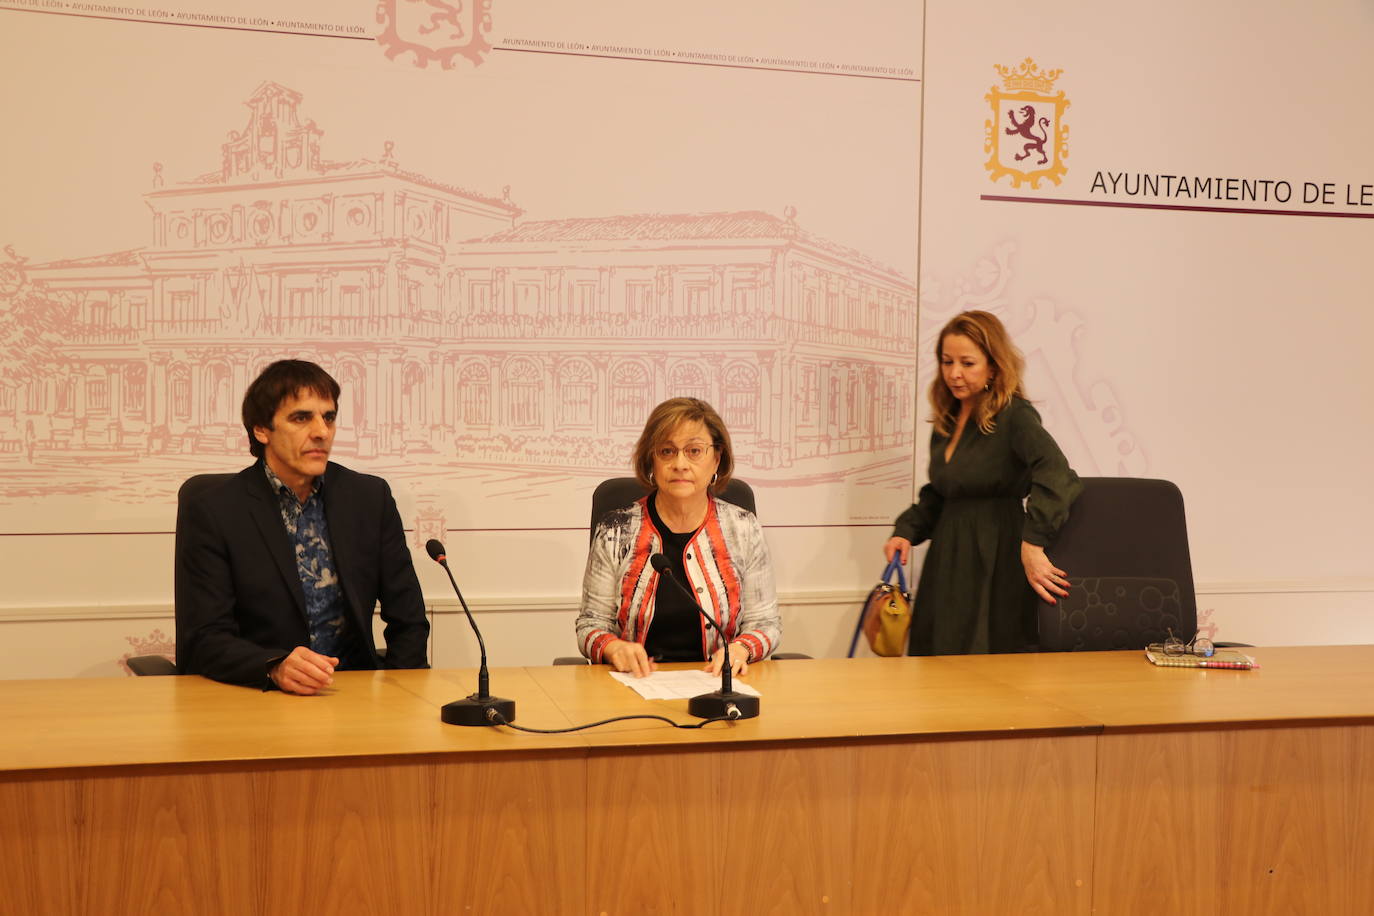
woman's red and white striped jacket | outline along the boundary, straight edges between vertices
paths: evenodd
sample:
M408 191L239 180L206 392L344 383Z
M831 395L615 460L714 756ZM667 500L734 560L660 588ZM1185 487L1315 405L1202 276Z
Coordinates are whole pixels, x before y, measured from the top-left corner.
M688 586L732 642L748 646L750 662L766 658L777 649L781 629L772 570L761 527L754 513L713 497L704 522L683 554ZM654 597L661 578L648 559L663 548L663 539L651 520L645 497L628 507L610 513L596 529L589 554L576 629L580 650L592 663L601 663L604 646L615 638L644 643L654 612ZM709 658L719 646L718 634L701 622L704 657Z

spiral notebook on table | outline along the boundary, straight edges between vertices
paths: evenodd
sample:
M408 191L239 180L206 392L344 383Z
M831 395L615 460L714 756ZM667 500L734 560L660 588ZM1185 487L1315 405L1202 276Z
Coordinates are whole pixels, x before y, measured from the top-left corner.
M1251 669L1259 666L1252 657L1233 649L1217 649L1211 657L1200 657L1192 654L1166 655L1159 644L1152 644L1145 649L1146 659L1156 666L1190 668L1208 668Z

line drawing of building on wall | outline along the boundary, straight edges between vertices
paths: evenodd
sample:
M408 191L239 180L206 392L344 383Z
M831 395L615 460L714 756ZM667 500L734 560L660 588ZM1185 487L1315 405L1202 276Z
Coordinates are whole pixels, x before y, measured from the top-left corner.
M301 116L301 94L267 81L248 97L249 120L222 145L220 169L178 184L166 181L159 164L144 200L151 213L151 240L145 247L30 265L13 256L5 266L57 315L58 354L43 372L0 379L0 455L42 463L80 454L135 462L148 456L245 455L245 438L238 414L242 392L264 364L285 356L317 360L343 385L336 454L395 466L460 461L513 469L570 468L623 473L631 445L653 405L670 396L695 395L717 406L731 430L740 467L779 486L909 458L913 442L917 292L912 279L858 251L807 233L790 206L781 216L758 211L650 214L526 221L507 189L495 197L403 169L389 141L378 159L326 160L321 152L322 129Z

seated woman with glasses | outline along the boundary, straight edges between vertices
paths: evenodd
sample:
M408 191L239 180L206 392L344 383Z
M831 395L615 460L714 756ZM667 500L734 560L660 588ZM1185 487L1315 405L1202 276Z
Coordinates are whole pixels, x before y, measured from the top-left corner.
M637 480L650 492L632 505L609 513L594 531L576 629L580 650L593 663L607 663L617 670L643 677L655 670L655 662L699 661L715 675L724 663L719 633L705 624L695 604L650 563L652 555L663 553L675 578L688 589L727 636L733 673L744 674L750 663L766 658L778 647L780 623L770 558L755 514L713 496L728 483L734 466L730 438L722 419L708 403L694 398L673 398L654 408L636 445L632 462Z

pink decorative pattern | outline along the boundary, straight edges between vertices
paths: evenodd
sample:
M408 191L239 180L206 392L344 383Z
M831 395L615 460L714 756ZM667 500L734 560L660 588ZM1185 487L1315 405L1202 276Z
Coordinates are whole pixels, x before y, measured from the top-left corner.
M1144 448L1126 421L1125 413L1109 380L1087 373L1082 348L1088 332L1086 320L1078 313L1042 296L1028 302L1015 300L1011 291L1016 243L1007 240L977 261L969 276L956 278L949 286L934 278L926 278L921 324L920 374L923 392L936 371L932 346L940 328L955 314L966 309L984 309L998 314L1027 358L1030 396L1051 431L1080 475L1143 476L1149 471L1149 460Z
M336 456L402 482L436 472L488 475L489 499L537 498L499 487L502 477L527 481L570 471L596 476L623 473L631 445L652 405L669 396L691 393L715 403L732 429L742 473L765 486L810 486L853 477L859 486L888 488L899 504L905 489L891 472L911 452L915 288L909 277L865 254L808 232L791 206L780 216L756 210L525 220L508 187L494 195L404 169L390 141L377 159L328 160L322 149L323 130L301 114L303 97L287 87L266 81L248 98L249 119L221 145L218 168L178 184L158 164L143 200L152 213L152 236L144 247L32 265L13 252L0 265L0 458L32 469L0 482L0 505L87 494L141 506L168 499L182 478L207 466L221 471L247 459L238 405L246 385L267 362L288 355L317 360L344 386ZM436 530L444 523L440 493L412 483L421 528Z

